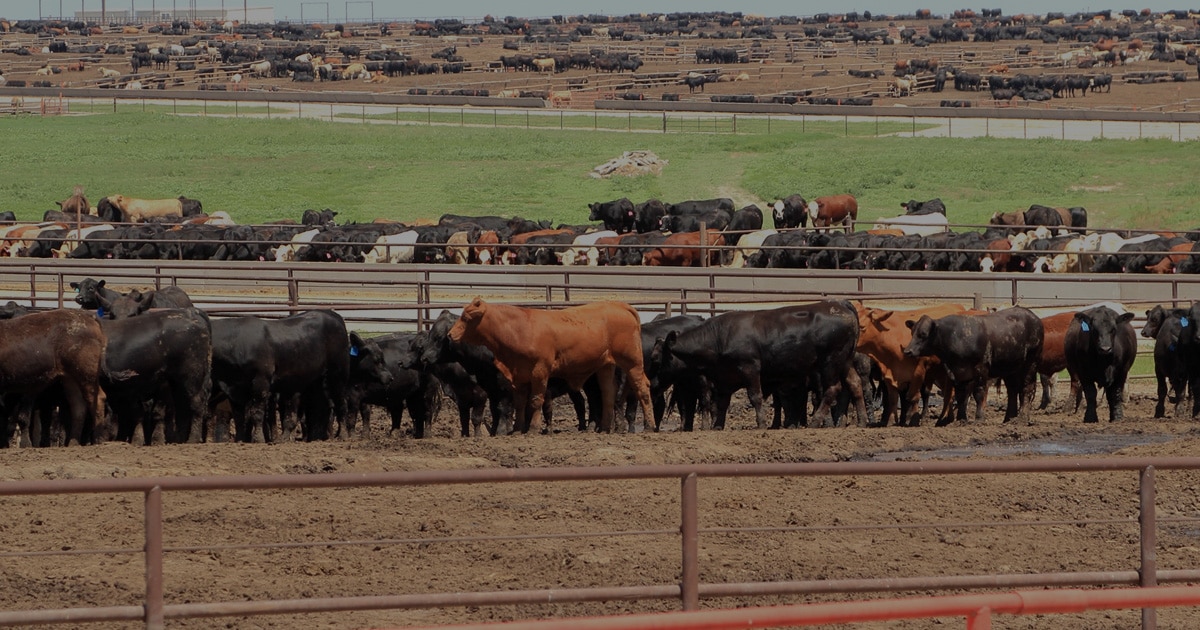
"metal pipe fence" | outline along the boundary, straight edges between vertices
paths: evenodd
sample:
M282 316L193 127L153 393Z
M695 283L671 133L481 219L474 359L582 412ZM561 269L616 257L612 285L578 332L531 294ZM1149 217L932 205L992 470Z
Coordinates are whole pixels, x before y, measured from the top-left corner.
M683 610L697 610L701 598L929 590L1121 585L1156 586L1161 583L1200 580L1200 569L1160 569L1157 562L1156 471L1200 471L1200 458L1100 458L991 461L855 462L767 464L698 464L573 468L437 470L408 472L350 473L205 477L111 478L54 480L14 480L0 484L0 497L142 493L145 555L143 604L0 612L0 627L61 622L142 621L147 628L163 628L167 619L389 609L655 599L678 599ZM617 480L676 480L680 483L678 529L657 531L605 532L610 535L678 534L681 542L679 583L506 591L377 595L279 600L175 603L167 600L163 556L168 551L214 550L225 546L183 545L167 549L163 542L163 507L165 496L205 491L293 490L319 488L403 487L539 482L548 483ZM1071 474L1137 472L1139 505L1134 515L1122 515L1123 507L1095 522L1137 525L1137 567L1107 567L1103 570L1068 572L751 582L705 583L700 578L700 538L735 531L759 534L764 528L700 528L699 480L782 477L926 476L943 481L958 475ZM967 527L1013 526L1011 520L992 523L892 523L875 525L881 528L902 529L913 526ZM1152 610L1143 616L1143 629L1156 627ZM332 541L348 544L377 544L408 541ZM1022 524L1038 528L1060 520L1033 521ZM331 541L304 542L304 546L325 546ZM89 550L98 555L115 550ZM436 542L455 542L460 539L446 538Z

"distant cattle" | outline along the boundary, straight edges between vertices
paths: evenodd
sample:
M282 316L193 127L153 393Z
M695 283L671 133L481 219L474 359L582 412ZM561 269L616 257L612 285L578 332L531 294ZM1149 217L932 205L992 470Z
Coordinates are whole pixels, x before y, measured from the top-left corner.
M450 341L483 345L492 350L497 365L514 387L514 408L524 430L538 432L542 429L542 406L550 377L557 377L566 381L570 389L578 391L593 374L599 380L602 396L602 411L597 429L604 432L612 431L616 393L615 369L620 368L625 372L626 386L635 388L645 424L649 426L653 418L649 385L643 366L639 315L630 305L614 302L598 302L556 311L548 311L486 302L476 297L464 310L448 335Z
M707 265L716 265L718 261L719 251L715 249L705 249L701 247L702 243L699 232L679 232L669 236L660 244L646 253L643 258L642 264L648 266L704 266L705 254L709 256ZM702 244L712 248L725 245L723 235L719 232L714 230L707 232L707 241Z
M171 216L184 216L182 198L170 199L139 199L127 197L123 195L113 195L101 200L108 202L119 214L115 216L107 217L102 212L100 216L109 220L129 223L146 221L147 219Z
M900 204L905 210L907 215L920 215L937 213L946 216L946 207L939 197L926 201L920 201L912 200Z
M895 217L879 219L872 225L872 230L893 229L899 230L906 235L928 236L949 231L948 220L944 214L932 213L930 214L907 214Z

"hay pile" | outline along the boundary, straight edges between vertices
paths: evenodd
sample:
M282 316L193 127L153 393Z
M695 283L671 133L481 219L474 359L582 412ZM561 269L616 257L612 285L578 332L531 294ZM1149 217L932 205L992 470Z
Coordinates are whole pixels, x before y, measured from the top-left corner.
M621 157L609 161L594 168L590 175L594 178L607 178L613 175L635 176L647 174L659 174L668 161L661 159L651 151L625 151Z

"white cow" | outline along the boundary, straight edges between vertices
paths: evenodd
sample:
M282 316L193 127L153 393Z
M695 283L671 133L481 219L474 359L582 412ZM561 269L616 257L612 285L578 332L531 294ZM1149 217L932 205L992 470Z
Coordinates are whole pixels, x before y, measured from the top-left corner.
M740 268L745 267L745 262L748 257L759 252L764 241L770 236L778 233L778 231L773 229L767 229L747 233L741 236L737 242L737 244L732 261L728 266L734 268Z
M946 216L939 213L921 215L905 215L877 220L871 229L898 229L906 235L928 236L938 233L948 231L948 221Z
M270 61L266 60L250 64L248 69L250 74L257 77L265 77L269 74L271 67Z
M294 235L288 244L282 245L278 247L274 250L274 257L277 262L289 262L295 260L296 252L300 247L311 242L314 237L320 232L320 229L311 229Z
M420 233L410 230L396 234L382 236L378 238L374 247L364 255L364 263L403 263L412 262L414 258L414 246Z
M619 236L617 232L609 230L603 230L577 236L570 247L561 255L561 261L563 265L579 265L598 266L599 250L594 245L600 238L613 237Z

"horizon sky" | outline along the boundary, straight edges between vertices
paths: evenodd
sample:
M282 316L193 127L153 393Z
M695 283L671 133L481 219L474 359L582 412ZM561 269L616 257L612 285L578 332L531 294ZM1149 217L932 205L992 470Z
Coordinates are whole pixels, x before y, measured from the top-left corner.
M617 15L646 12L707 11L732 11L769 16L792 15L805 16L825 12L837 13L870 11L879 14L910 14L921 8L928 8L936 15L945 15L965 7L978 11L981 7L955 0L899 2L892 0L858 0L846 6L835 3L822 4L779 0L696 0L685 2L677 0L611 0L604 2L569 0L453 0L438 3L433 11L429 5L391 0L332 0L316 2L304 0L143 0L104 0L108 11L118 11L174 8L179 12L195 9L258 7L273 7L276 21L299 20L303 11L306 20L324 20L327 13L330 21L375 19L454 18L477 19L485 15L531 17L590 14ZM79 10L96 11L101 10L101 0L4 0L0 17L15 19L57 18L61 15L69 19ZM1154 12L1187 7L1152 2L1139 4L1135 7L1120 7L1082 0L1067 0L1049 5L1033 0L1017 0L1012 2L987 4L986 8L1001 8L1004 14L1091 11L1151 8Z

